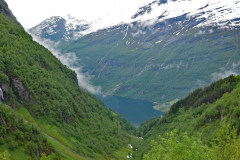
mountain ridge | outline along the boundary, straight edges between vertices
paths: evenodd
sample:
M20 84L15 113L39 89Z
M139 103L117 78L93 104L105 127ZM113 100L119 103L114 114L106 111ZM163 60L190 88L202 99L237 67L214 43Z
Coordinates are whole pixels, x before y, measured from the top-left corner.
M139 10L132 17L132 19L128 24L139 22L141 22L146 25L152 25L168 20L184 16L191 19L195 19L200 22L196 27L201 27L214 26L224 28L233 29L239 26L240 22L238 9L240 8L240 5L237 0L232 0L229 2L223 2L219 0L211 0L209 1L205 0L201 2L194 0L190 0L186 1L182 0L155 0L148 4L139 8ZM101 20L97 20L92 22L87 22L83 20L79 20L71 15L69 15L61 18L62 21L65 21L65 27L61 29L65 37L55 38L48 37L45 30L47 29L50 32L47 34L56 34L54 27L58 26L58 24L54 22L54 18L59 19L59 16L54 16L31 28L30 32L43 38L50 39L56 41L63 40L67 41L71 40L75 40L85 35L99 30L106 29L121 25L123 24L117 24L103 28L96 27L98 23L101 23Z
M19 21L17 21L15 16L14 16L9 8L7 2L6 4L5 0L0 0L0 13L4 14L14 21L14 22L19 24L19 25L21 24L17 22Z
M89 29L90 29L90 24L87 22L83 20L79 20L69 15L69 16L66 17L54 16L47 19L35 27L29 30L29 32L30 32L37 36L41 36L43 38L48 38L54 41L65 40L65 41L78 39L79 38L86 34L86 33L83 32L86 31Z
M238 1L236 0L227 1L213 0L208 1L204 0L200 2L196 0L191 0L187 1L181 0L156 0L143 7L139 8L139 11L131 18L142 21L143 19L147 20L152 19L158 22L164 20L181 16L185 14L189 17L196 17L200 21L204 22L196 27L205 26L215 26L228 27L226 28L232 27L239 26L239 18L240 13L238 12L240 5ZM147 19L143 16L149 17Z

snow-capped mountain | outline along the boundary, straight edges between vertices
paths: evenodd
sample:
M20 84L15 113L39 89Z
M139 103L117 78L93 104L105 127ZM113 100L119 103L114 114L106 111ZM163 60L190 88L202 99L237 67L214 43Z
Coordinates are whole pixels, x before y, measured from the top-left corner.
M158 22L163 21L167 19L175 18L181 16L186 15L187 18L196 17L198 21L201 21L201 23L195 27L214 25L218 25L223 27L230 26L240 26L240 0L155 0L147 5L140 8L135 15L131 16L133 20L139 20L141 21L152 20L152 22Z
M46 39L50 39L54 41L65 40L65 41L78 39L80 37L88 33L89 33L90 26L93 24L84 20L80 20L74 17L67 15L69 16L62 17L58 16L54 16L47 19L38 25L30 29L29 32L35 35Z
M95 20L96 21L88 22L84 20L79 20L71 16L60 17L56 16L50 18L44 21L31 29L30 28L30 32L38 36L56 41L61 40L69 41L70 40L75 40L87 34L106 28L110 28L114 25L118 26L117 25L125 23L128 24L135 22L141 22L146 26L151 26L165 21L171 19L181 19L181 21L187 21L191 20L197 22L191 27L212 26L216 26L224 28L231 28L236 27L240 25L240 0L175 0L155 0L150 3L142 7L131 17L126 17L125 21L109 25L110 24L103 26L100 18Z
M32 28L27 31L31 32L29 33L39 37L46 39L49 39L56 42L57 41L62 41L60 40L67 41L72 41L77 39L83 36L102 29L109 28L110 28L119 24L121 24L124 22L111 22L107 23L103 20L100 18L98 18L92 21L80 20L77 18L70 15L68 15L63 17L57 16L53 16L45 20L39 24Z

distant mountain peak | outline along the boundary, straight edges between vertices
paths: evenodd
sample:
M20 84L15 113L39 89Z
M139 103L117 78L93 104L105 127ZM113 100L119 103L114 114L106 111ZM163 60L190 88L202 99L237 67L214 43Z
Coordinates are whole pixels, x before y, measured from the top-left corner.
M57 16L53 16L47 19L38 25L29 30L29 31L35 35L40 36L44 38L54 40L54 41L65 40L65 41L78 39L79 38L84 35L84 31L87 31L90 27L90 23L84 20L80 20L70 15L68 15L63 17Z

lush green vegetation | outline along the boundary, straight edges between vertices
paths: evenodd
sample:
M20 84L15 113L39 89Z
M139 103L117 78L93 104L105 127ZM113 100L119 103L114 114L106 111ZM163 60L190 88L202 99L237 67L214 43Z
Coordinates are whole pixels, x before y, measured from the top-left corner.
M209 159L207 152L208 152L208 148L207 146L202 144L201 139L198 137L189 137L186 133L179 141L178 139L176 131L173 131L168 134L166 134L166 138L159 137L159 142L155 142L155 141L152 142L152 146L153 146L151 150L148 154L145 154L143 159L148 160L170 160L174 159L183 160L205 160Z
M176 99L162 104L160 104L156 102L156 106L155 104L154 109L164 112L168 112L169 108L178 101L180 100L178 99Z
M240 138L237 134L236 129L232 128L228 125L222 122L222 126L217 133L210 146L203 144L201 140L201 136L188 136L186 132L182 137L178 137L176 130L166 134L165 138L160 136L158 142L152 141L152 149L148 153L144 155L143 160L171 160L175 159L180 160L240 160Z
M171 133L174 129L178 130L178 137L184 137L186 132L190 139L194 136L201 134L201 142L204 145L212 146L212 142L220 128L220 124L224 119L229 126L236 128L237 136L240 131L239 119L240 95L239 93L240 89L240 76L231 76L214 83L208 87L202 89L198 89L192 93L184 99L179 101L173 105L167 114L162 118L152 119L144 123L138 128L137 133L138 136L142 136L144 140L140 142L138 150L135 154L135 159L140 159L143 155L143 153L147 153L150 149L150 143L152 139L158 142L158 137L159 135L163 136L167 133Z
M126 146L132 139L129 133L134 133L135 129L133 126L118 114L109 109L99 100L95 96L80 88L77 83L76 74L65 66L45 48L32 40L32 37L26 33L22 27L17 23L8 9L4 9L4 12L0 11L0 85L4 92L6 102L10 106L25 118L29 123L33 123L41 132L55 139L54 141L48 139L59 154L67 154L60 151L62 147L68 148L70 152L75 153L73 156L80 154L93 159L118 159L117 155L114 155L114 152ZM32 154L37 148L37 146L32 146L28 151ZM19 144L12 139L16 137L10 137L9 141L14 141L14 146ZM41 148L39 154L43 152L49 153ZM2 4L0 0L1 8L7 7ZM1 125L2 129L8 129L6 128ZM39 134L37 129L34 133ZM36 142L41 141L39 137ZM71 157L68 159L75 159L68 154Z
M43 154L48 155L54 152L55 152L53 146L48 142L47 141L46 137L33 125L27 122L17 114L8 106L1 104L0 105L0 153L4 152L2 156L6 156L9 154L10 158L15 160L28 159L33 159L38 158Z

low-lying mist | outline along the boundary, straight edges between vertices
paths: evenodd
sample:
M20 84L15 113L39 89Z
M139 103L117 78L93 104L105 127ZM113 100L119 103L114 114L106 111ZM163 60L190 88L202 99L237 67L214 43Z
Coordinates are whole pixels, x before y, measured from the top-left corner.
M50 40L40 38L34 35L32 35L33 39L34 40L45 47L51 51L53 55L57 57L60 61L70 69L76 72L79 86L84 89L85 89L91 93L94 94L100 94L101 92L101 87L99 86L93 86L90 82L91 76L87 73L83 73L82 71L82 67L78 64L80 63L80 59L76 56L76 54L72 52L70 53L61 53L58 48L58 43L54 42Z

